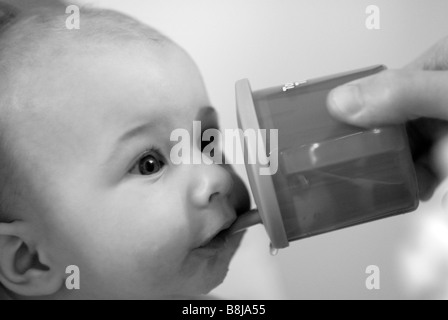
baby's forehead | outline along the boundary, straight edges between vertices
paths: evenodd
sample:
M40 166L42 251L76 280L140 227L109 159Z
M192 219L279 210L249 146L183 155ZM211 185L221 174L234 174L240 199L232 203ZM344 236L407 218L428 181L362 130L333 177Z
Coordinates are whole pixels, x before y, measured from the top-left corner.
M110 130L116 130L128 119L146 120L142 115L153 118L169 109L168 106L177 106L179 111L170 113L178 118L192 119L196 108L207 103L205 88L196 66L185 52L171 41L150 28L143 26L134 20L115 13L102 14L83 14L83 22L81 30L53 29L54 25L65 24L65 19L54 20L51 24L40 25L39 19L32 19L8 30L7 40L0 40L3 44L0 54L5 69L0 86L0 90L5 93L2 100L12 107L7 108L11 115L10 128L17 137L29 136L37 142L54 140L54 146L67 144L67 140L78 137L113 136L116 132L109 132L106 125L111 123ZM49 142L44 147L52 147Z
M146 53L127 48L119 50L106 51L96 55L79 55L71 54L51 63L51 67L32 72L27 79L27 95L22 97L24 108L17 113L17 122L22 122L21 131L31 133L35 136L47 132L51 137L42 136L42 141L59 137L68 139L69 134L77 136L82 133L95 139L103 136L114 137L118 131L147 122L157 121L174 124L185 119L193 120L198 107L208 104L204 87L200 75L195 66L181 51L174 48L160 49Z
M63 49L59 50L53 39L42 42L40 50L34 54L31 60L38 63L24 63L4 77L1 86L6 92L6 98L10 93L17 92L14 97L16 105L22 105L17 110L23 109L27 112L32 112L39 108L39 113L44 114L46 109L52 110L56 102L58 109L65 109L65 100L87 103L94 103L100 100L105 100L122 92L134 100L149 90L153 91L151 97L156 98L163 92L154 86L155 82L161 83L174 80L183 74L188 74L195 77L200 77L197 68L186 53L175 44L168 42L163 44L148 42L141 40L131 42L121 45L119 41L106 44L89 43L86 49L86 42L81 38L72 42ZM135 88L141 88L145 83L147 90L136 91Z
M37 11L19 13L5 25L1 26L0 49L0 70L2 79L8 78L15 79L28 77L27 72L36 72L40 71L49 72L51 67L62 61L68 65L80 58L86 58L86 56L102 56L105 51L116 52L130 48L136 52L156 52L169 48L174 51L177 47L172 41L154 29L142 24L135 20L120 13L106 10L87 9L81 8L82 20L82 28L75 30L67 29L66 23L67 16L61 7L50 7L45 9L41 8ZM123 59L115 63L126 63Z

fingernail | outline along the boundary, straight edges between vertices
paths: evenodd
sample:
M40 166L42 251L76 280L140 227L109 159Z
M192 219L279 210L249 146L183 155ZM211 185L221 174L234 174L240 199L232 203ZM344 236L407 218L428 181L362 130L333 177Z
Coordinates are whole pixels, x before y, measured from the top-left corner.
M347 116L351 116L359 112L362 108L363 102L359 88L357 85L344 85L337 88L332 91L330 99L332 109L336 112L341 115Z

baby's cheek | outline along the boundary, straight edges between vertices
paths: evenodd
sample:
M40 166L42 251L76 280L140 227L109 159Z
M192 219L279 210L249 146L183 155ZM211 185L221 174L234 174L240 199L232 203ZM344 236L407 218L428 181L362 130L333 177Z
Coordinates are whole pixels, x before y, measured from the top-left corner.
M132 262L128 263L127 270L132 270L129 275L132 276L133 287L143 289L150 288L152 292L157 292L162 295L168 295L179 290L179 285L183 283L184 271L183 265L186 255L185 250L181 247L181 243L171 241L174 239L158 239L161 241L156 241L142 246L131 255Z

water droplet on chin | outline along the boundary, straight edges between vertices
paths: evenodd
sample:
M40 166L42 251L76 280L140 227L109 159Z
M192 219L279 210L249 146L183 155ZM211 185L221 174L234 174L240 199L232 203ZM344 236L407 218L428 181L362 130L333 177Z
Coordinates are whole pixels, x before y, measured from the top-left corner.
M271 242L269 249L270 253L272 256L276 256L277 255L279 250L278 249L273 247L272 243Z

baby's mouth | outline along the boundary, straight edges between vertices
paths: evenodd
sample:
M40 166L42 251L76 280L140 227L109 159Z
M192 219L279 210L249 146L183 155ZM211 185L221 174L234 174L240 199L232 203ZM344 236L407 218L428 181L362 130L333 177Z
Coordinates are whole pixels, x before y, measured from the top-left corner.
M229 231L231 226L233 225L236 219L237 218L234 218L226 223L215 233L204 241L202 243L197 249L215 250L223 248L223 247L227 241L227 239L231 234Z

